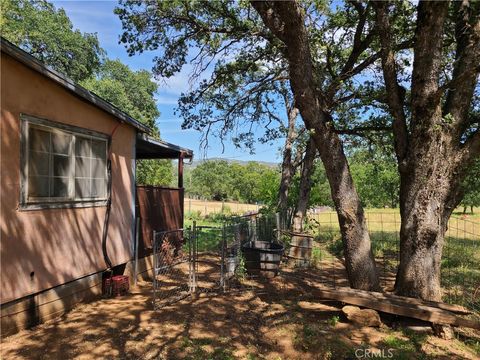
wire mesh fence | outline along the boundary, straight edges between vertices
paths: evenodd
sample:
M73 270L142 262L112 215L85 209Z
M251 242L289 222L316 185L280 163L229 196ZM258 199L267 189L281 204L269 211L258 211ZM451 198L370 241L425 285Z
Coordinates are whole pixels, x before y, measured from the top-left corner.
M192 287L194 292L205 292L214 290L219 288L221 284L222 270L222 255L224 246L223 241L222 227L212 226L197 226L195 222L192 227L193 257L193 269L194 271Z
M192 278L193 274L193 253L192 238L190 232L181 229L158 232L154 230L153 237L153 307L156 309L163 307L186 297L191 294L193 281Z
M441 279L445 302L462 305L477 312L480 312L480 223L467 219L452 216L449 222L448 230L445 237L441 270ZM326 274L324 278L326 285L339 286L339 281L345 284L344 267L342 262L343 248L336 212L326 212L318 214L311 214L308 220L310 228L315 229L316 239L311 263ZM377 213L367 212L366 217L374 255L380 274L382 288L388 291L393 290L397 268L399 263L399 245L400 217L398 213L393 212Z
M223 291L230 289L251 289L251 279L280 275L284 277L314 274L317 282L330 287L349 286L343 259L343 247L336 212L325 212L308 217L305 234L295 233L288 229L288 222L279 215L265 216L233 217L216 226L197 225L195 221L190 229L154 233L154 265L155 269L154 286L154 303L158 308L196 292ZM462 305L480 313L480 224L471 220L452 217L446 236L442 261L442 285L444 292L444 302ZM374 256L380 273L381 284L385 291L393 291L397 268L399 264L399 244L400 216L394 212L366 214Z
M443 284L445 291L445 301L451 303L455 303L464 305L480 313L480 223L466 219L456 218L451 218L447 232L442 261L442 272Z
M225 289L228 281L237 275L241 268L241 248L242 236L248 236L245 230L246 222L238 223L226 223L219 226L206 226L198 225L194 222L192 228L166 231L154 231L153 236L154 241L153 248L153 303L154 309L159 309L195 293L207 292Z
M219 226L198 226L193 222L192 230L194 245L194 255L193 257L195 273L194 277L195 281L193 286L196 292L205 292L213 290L224 290L238 286L238 278L244 279L247 275L245 271L245 261L242 250L242 245L258 237L259 232L263 237L268 229L257 225L255 218L246 219L246 218L235 217L229 219Z

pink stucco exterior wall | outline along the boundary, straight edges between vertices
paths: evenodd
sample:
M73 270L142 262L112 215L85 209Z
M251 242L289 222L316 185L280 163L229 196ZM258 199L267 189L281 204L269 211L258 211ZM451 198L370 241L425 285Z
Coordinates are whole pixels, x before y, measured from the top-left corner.
M32 210L24 211L18 210L20 198L20 113L110 134L118 122L114 117L75 96L52 81L2 53L1 58L1 148L0 171L1 196L0 200L1 258L1 295L0 300L2 304L67 282L106 269L101 247L105 207ZM114 265L124 263L132 258L132 232L134 211L132 194L133 182L132 158L134 154L135 129L127 124L121 124L112 138L112 206L108 239L108 252Z

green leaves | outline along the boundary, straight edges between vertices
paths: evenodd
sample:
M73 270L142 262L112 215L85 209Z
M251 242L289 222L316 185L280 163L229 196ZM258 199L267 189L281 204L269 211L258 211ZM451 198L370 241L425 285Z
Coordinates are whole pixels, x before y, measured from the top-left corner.
M41 61L66 75L136 119L153 129L153 135L159 138L159 131L156 125L156 121L160 114L156 105L154 96L159 86L152 79L152 74L146 70L133 71L126 65L117 60L109 60L100 46L96 34L82 33L75 29L63 9L57 9L51 3L41 0L1 0L1 6L0 29L4 37L23 48ZM137 177L139 183L155 185L169 185L172 180L172 168L171 161L162 161L146 160L138 162Z
M265 203L270 204L275 203L278 190L280 176L278 170L256 162L250 162L246 164L242 164L220 160L210 160L201 163L185 176L186 180L185 184L188 194L219 201L224 200L232 200L250 203Z
M172 164L171 160L156 160L151 159L147 160L137 160L136 180L137 184L146 185L154 185L171 186L174 179L173 172Z
M65 74L77 82L85 79L93 75L100 65L104 52L100 46L96 34L84 33L74 29L70 20L62 9L56 9L54 5L42 0L1 0L0 31L3 37L21 47L44 63Z
M114 105L134 118L152 128L157 136L159 135L155 122L160 114L156 105L154 96L159 86L153 81L150 72L143 70L133 71L126 65L117 60L106 60L99 69L97 75L86 80L80 83L85 87L110 102Z
M148 71L143 70L133 71L126 65L117 60L107 60L101 66L96 76L88 79L82 82L83 86L97 94L134 118L140 121L151 128L154 136L159 138L160 134L159 130L156 125L156 121L160 114L156 105L154 96L159 86L151 80L152 76ZM173 179L172 164L170 160L141 160L137 162L137 183L145 185L170 185Z
M480 159L477 159L470 168L467 173L467 175L462 184L462 188L464 192L464 197L461 204L466 207L469 206L480 206Z
M279 97L279 77L285 80L284 71L286 65L281 56L282 45L277 41L266 41L267 32L257 14L252 10L248 1L195 1L181 0L170 2L144 2L132 0L121 1L116 11L122 22L124 32L121 39L131 54L148 50L157 51L153 71L156 77L171 77L189 62L192 69L190 76L192 90L180 96L177 112L184 120L182 127L195 129L203 132L205 144L208 136L213 135L223 140L235 131L232 141L238 146L244 146L253 150L254 142L260 139L253 137L253 126L267 129L260 137L262 141L278 135L272 130L279 125L277 106Z
M377 148L371 148L369 151L365 150L358 150L350 160L350 166L353 178L359 195L364 206L374 208L382 208L387 207L394 208L399 206L399 198L400 178L397 169L397 165L392 154L390 156L384 150Z

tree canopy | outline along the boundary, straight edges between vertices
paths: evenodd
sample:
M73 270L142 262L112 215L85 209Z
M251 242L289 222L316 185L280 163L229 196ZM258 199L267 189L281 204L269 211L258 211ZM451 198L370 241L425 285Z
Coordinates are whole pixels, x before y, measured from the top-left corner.
M228 162L224 160L211 160L202 162L192 170L188 170L185 176L186 180L185 184L187 193L189 195L217 201L230 200L251 203L260 203L269 205L275 203L277 193L279 178L279 174L278 169L261 164L253 161L246 164L241 164L233 162Z
M129 67L118 60L112 60L108 59L103 62L95 75L81 82L84 87L100 96L131 116L150 127L153 131L154 136L159 137L160 133L158 128L156 122L160 114L155 102L155 97L158 87L157 83L152 80L151 73L145 70L132 71ZM137 160L137 184L160 185L169 185L173 182L172 162L169 160L150 160Z
M83 33L74 28L70 20L63 9L58 9L51 3L41 0L1 0L0 25L0 31L3 37L21 47L47 65L62 73L66 74L75 81L83 80L93 75L99 68L105 53L100 46L96 33Z
M480 159L478 159L470 169L465 179L462 184L464 195L461 203L464 208L471 207L471 208L475 207L480 206Z
M81 82L83 86L109 101L134 118L140 121L148 126L158 133L158 129L155 123L160 114L155 102L155 95L158 89L158 85L152 80L152 76L149 71L143 70L133 71L119 60L114 60L106 59L100 66L97 72L92 76Z
M170 77L176 73L190 60L194 65L192 81L204 73L209 78L180 100L179 108L186 120L185 124L209 132L212 124L220 125L220 132L235 130L236 117L230 120L226 115L252 109L255 114L263 114L268 100L263 97L259 111L245 95L282 78L289 82L289 90L321 158L337 212L344 246L345 263L351 287L379 291L379 282L358 186L354 181L342 134L358 134L365 131L390 131L398 167L402 224L400 238L401 257L396 286L398 294L440 301L440 268L443 239L450 214L461 199L461 184L470 165L480 155L480 133L478 117L471 114L479 107L477 102L480 47L480 7L478 2L444 2L440 1L400 2L313 1L309 2L289 1L147 2L123 0L117 10L124 28L121 40L132 54L144 50L155 50L158 54L154 71L158 75ZM208 105L204 109L201 99L204 94ZM384 180L394 183L393 177Z

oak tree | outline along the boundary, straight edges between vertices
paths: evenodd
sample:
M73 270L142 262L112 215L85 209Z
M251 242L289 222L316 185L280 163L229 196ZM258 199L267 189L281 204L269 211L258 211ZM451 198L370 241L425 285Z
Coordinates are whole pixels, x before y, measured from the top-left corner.
M254 81L263 79L256 76L244 93L262 92L262 85L287 77L295 103L306 126L314 140L330 183L332 196L338 213L345 250L346 264L350 282L353 287L365 289L379 289L379 284L363 210L351 176L340 136L335 127L335 110L338 104L351 97L355 83L352 79L379 59L379 53L370 50L369 46L374 40L372 7L350 2L336 11L331 11L328 5L321 2L306 3L308 18L304 16L304 9L300 4L293 2L269 2L255 3L226 1L222 2L198 2L180 1L172 3L160 2L122 1L117 11L123 24L124 32L121 38L131 54L146 50L158 51L154 71L158 76L172 76L189 62L193 65L192 80L199 78L199 73L211 71L211 76L204 83L222 82L227 85L221 89L229 89L229 77L248 75L252 72L261 73L257 69L273 69L279 71L267 71L265 80L256 85ZM205 118L201 112L192 112L191 119L202 122ZM226 100L221 92L215 95L220 107ZM208 99L200 91L198 103ZM196 99L189 99L194 108ZM214 111L206 105L205 112ZM330 17L324 18L324 12L329 13ZM262 101L261 106L270 102Z
M399 82L399 55L394 49L397 38L395 29L399 21L397 3L375 2L376 22L379 30L378 35L382 49L382 66L389 110L393 120L393 130L400 182L400 206L401 218L400 243L400 263L394 288L398 294L432 300L441 300L440 271L442 251L449 217L462 198L461 185L469 167L480 154L480 139L479 118L474 115L474 97L478 90L478 78L480 71L480 3L468 1L450 3L446 1L420 1L416 7L416 21L414 25L413 64L410 81ZM406 92L403 85L409 86Z

